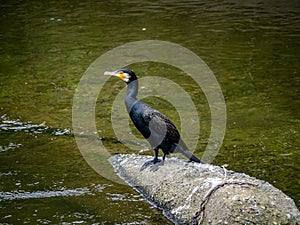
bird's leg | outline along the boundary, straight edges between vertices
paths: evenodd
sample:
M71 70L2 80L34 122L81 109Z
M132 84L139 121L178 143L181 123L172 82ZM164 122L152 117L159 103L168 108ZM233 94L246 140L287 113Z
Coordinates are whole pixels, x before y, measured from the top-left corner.
M154 148L154 155L153 164L154 164L160 161L158 158L158 148L156 148L158 147Z
M150 169L152 172L153 170L153 172L158 170L160 166L164 165L165 158L166 154L164 153L163 152L162 160L159 160L158 158L158 162L152 165Z
M166 154L167 153L163 153L162 159L164 163L165 160Z
M157 164L158 163L162 161L158 159L158 149L156 146L154 149L154 159L143 164L140 170L141 171L145 169L151 165Z

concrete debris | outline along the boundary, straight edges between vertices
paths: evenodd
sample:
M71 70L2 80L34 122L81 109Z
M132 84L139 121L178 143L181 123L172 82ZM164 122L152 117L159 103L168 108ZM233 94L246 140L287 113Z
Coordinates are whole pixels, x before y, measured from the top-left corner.
M170 158L166 159L165 164L154 172L149 168L140 171L141 166L146 162L152 160L152 157L132 154L119 154L121 155L112 156L109 160L118 175L130 185L143 195L149 201L156 206L163 210L164 215L176 224L285 224L289 224L293 225L300 224L300 214L293 200L282 192L267 182L254 178L242 173L236 173L221 167L208 164L203 164L191 163L175 158Z

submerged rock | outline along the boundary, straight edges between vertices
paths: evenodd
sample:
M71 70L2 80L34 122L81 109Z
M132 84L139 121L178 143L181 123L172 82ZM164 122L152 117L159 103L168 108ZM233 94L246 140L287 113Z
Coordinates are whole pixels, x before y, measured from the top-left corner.
M293 200L282 192L271 185L267 182L251 177L245 174L229 171L222 167L205 164L189 163L176 158L168 158L163 166L154 172L148 168L140 171L141 166L146 162L152 159L151 156L131 155L118 155L114 156L109 159L115 170L119 176L143 195L150 202L163 210L164 215L176 224L296 224L300 224L300 214Z

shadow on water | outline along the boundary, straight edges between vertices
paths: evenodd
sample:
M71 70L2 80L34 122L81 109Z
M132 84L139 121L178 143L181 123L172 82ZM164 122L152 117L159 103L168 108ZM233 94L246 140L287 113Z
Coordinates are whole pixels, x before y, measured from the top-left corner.
M0 223L7 224L29 223L46 224L70 224L74 223L91 224L171 224L158 210L150 206L131 189L104 179L89 167L80 154L72 133L72 99L81 76L93 61L108 50L131 41L154 39L174 42L192 50L208 64L217 77L225 97L228 116L226 135L222 148L213 163L219 165L227 163L230 169L266 180L293 198L299 208L300 202L299 188L300 104L300 60L299 56L300 48L300 6L298 1L256 1L246 2L233 0L224 2L216 1L161 1L157 2L143 1L110 2L106 1L52 1L48 2L30 1L9 1L1 3L0 68L0 158ZM195 154L201 156L209 135L210 113L205 97L192 80L173 67L156 63L145 62L132 66L139 76L163 76L181 85L192 97L200 116L201 134ZM110 111L114 97L125 85L120 81L109 80L99 96L96 109L98 135L111 154L132 152L117 139L112 128ZM172 105L157 98L146 98L147 102L166 114L177 124L180 118Z

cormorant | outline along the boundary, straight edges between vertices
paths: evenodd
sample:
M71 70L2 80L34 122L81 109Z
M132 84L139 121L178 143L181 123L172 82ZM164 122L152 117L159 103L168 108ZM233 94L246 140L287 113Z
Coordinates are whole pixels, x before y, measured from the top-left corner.
M127 84L128 88L125 98L125 104L130 117L135 126L149 143L154 150L154 159L144 164L141 169L142 170L151 165L153 165L151 169L154 171L157 170L159 165L163 165L166 155L170 153L176 152L180 152L192 161L199 163L203 163L199 159L190 152L189 152L188 148L184 142L181 138L179 132L175 126L165 115L149 106L149 105L141 101L137 100L136 96L138 92L138 81L137 77L134 72L128 69L124 68L113 72L105 72L104 75L116 76L120 78ZM162 149L163 153L162 160L158 160L158 149Z

